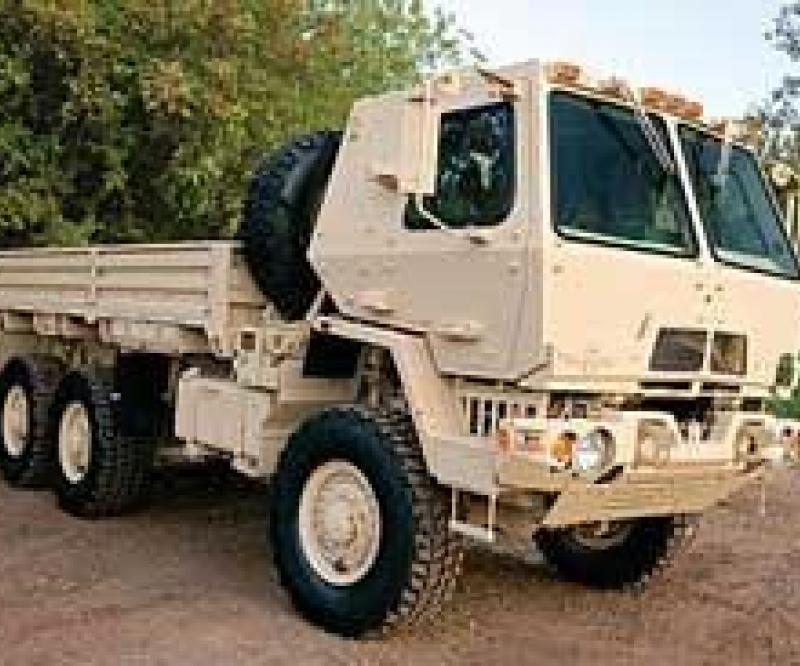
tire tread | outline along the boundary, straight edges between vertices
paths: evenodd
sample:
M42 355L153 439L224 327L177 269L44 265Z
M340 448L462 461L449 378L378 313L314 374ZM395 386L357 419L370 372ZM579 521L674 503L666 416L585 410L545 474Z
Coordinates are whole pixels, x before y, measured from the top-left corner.
M14 379L5 377L6 372L23 372L31 394L31 430L24 462L9 481L16 487L38 489L46 487L51 482L53 466L53 443L49 426L51 409L63 371L59 361L48 356L37 354L30 354L13 360L7 365L2 383L6 384Z
M326 185L341 138L341 132L319 131L296 139L267 158L257 170L252 180L244 205L238 237L243 241L245 256L256 283L282 314L289 319L296 319L304 315L319 289L319 281L306 256L316 212L312 207ZM312 160L313 166L299 189L299 200L287 200L285 189L306 160Z
M70 513L83 518L96 519L120 516L139 507L148 494L153 462L153 448L148 441L123 438L117 432L111 383L91 371L71 375L73 381L83 381L88 390L87 396L94 423L93 463L97 467L92 471L92 486L75 492L62 477L59 487L59 497L62 507ZM59 409L63 407L68 396L63 394L57 405ZM55 413L53 421L56 433L59 414Z
M667 517L640 519L631 536L621 546L612 548L607 552L599 551L586 554L572 546L568 530L543 530L535 535L536 542L545 559L562 578L602 589L624 589L639 590L666 570L677 555L688 547L696 532L696 517L679 515Z
M410 499L412 554L406 580L402 582L395 602L389 604L380 622L367 627L347 628L348 636L384 636L403 628L415 626L432 619L439 614L452 595L462 568L463 545L460 537L449 530L449 502L445 492L427 472L422 451L410 415L403 409L381 410L356 405L329 409L313 419L314 427L324 432L325 428L342 427L356 428L366 433L383 448L393 462L392 468L400 471L400 477ZM283 585L294 595L291 578L284 569L280 544L275 543L274 557ZM295 461L290 443L280 455L277 474L288 473ZM294 435L302 442L305 425ZM277 515L273 504L273 528L281 517ZM301 611L306 602L299 604Z

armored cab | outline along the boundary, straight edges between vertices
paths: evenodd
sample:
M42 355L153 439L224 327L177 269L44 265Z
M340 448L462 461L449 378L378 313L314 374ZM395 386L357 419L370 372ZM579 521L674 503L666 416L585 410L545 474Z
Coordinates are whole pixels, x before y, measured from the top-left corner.
M440 79L418 91L368 99L356 104L320 214L311 251L312 262L341 312L351 318L425 334L442 375L508 382L538 390L640 396L765 398L774 390L779 359L797 348L797 332L779 322L798 313L797 266L754 154L732 137L718 134L701 122L697 105L656 90L633 91L619 81L591 81L579 68L532 63L491 76L474 73Z

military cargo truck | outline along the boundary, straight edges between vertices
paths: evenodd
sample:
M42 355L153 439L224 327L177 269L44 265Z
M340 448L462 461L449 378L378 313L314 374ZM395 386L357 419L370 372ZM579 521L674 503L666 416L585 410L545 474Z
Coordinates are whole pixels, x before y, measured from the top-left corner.
M522 535L566 578L605 588L639 584L663 565L691 533L700 513L759 477L776 425L764 408L768 398L794 385L800 301L798 265L751 149L703 122L701 106L655 88L635 88L618 79L600 79L572 64L532 62L496 71L467 71L434 78L415 89L358 101L344 133L324 132L301 138L269 157L254 178L237 241L10 251L0 254L0 468L10 485L54 488L61 507L77 517L117 516L142 504L154 464L219 458L250 478L272 479L269 530L281 579L301 613L331 631L355 637L425 620L440 610L460 572L464 539L491 541Z

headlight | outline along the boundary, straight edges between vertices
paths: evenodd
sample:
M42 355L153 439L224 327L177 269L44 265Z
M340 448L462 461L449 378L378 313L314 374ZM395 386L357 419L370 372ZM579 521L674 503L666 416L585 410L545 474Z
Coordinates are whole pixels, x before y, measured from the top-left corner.
M596 429L578 438L574 448L572 460L572 467L574 471L581 473L601 470L613 461L614 455L613 439L609 433L601 429Z

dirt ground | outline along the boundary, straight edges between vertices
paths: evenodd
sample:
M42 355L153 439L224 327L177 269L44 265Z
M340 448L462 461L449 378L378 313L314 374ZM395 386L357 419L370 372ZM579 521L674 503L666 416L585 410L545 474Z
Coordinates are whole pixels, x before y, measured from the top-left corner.
M446 619L422 631L381 642L350 642L323 633L297 617L277 582L264 534L265 490L243 483L219 482L212 472L174 472L163 478L152 508L131 518L99 523L80 522L60 514L49 494L13 492L0 485L0 665L62 664L294 664L612 664L800 664L800 527L794 519L800 505L800 471L780 470L768 484L766 518L761 516L760 492L754 488L707 515L693 547L643 593L599 593L556 581L536 558L524 562L484 550L471 551L461 588Z

